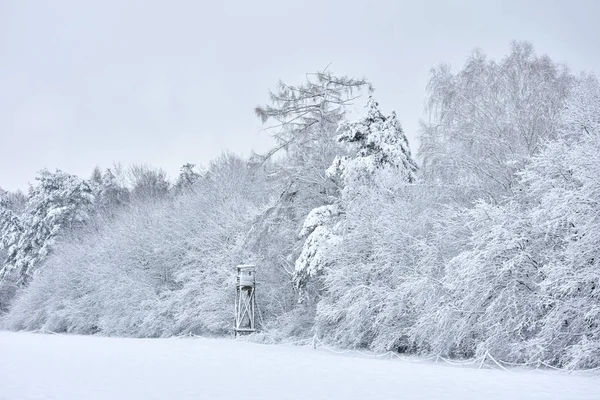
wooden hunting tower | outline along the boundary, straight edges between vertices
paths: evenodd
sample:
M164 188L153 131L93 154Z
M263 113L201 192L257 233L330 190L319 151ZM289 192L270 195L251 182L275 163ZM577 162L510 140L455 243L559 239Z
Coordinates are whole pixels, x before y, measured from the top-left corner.
M237 271L236 293L237 291L235 314L235 335L254 332L256 331L255 318L256 305L255 296L255 265L239 265L236 267Z

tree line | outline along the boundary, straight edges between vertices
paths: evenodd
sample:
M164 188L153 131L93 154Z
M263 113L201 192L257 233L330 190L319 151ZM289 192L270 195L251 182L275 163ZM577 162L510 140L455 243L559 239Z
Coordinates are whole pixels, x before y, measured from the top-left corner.
M184 334L221 335L231 334L235 265L253 261L258 267L258 301L262 330L257 339L270 342L318 335L323 341L340 347L466 358L489 354L500 360L517 363L542 362L562 368L600 367L600 84L594 75L571 73L568 68L535 51L530 43L516 42L501 60L490 60L481 50L472 53L458 72L443 64L431 70L425 117L421 121L418 151L413 155L396 113L383 113L368 79L337 76L328 69L307 75L306 81L298 84L279 83L270 93L268 104L254 109L277 142L271 151L246 158L226 153L201 168L186 163L173 184L160 169L142 166L96 170L88 180L60 171L41 171L26 195L0 191L0 306L4 328L139 337L160 337ZM349 115L350 106L366 105L358 119Z

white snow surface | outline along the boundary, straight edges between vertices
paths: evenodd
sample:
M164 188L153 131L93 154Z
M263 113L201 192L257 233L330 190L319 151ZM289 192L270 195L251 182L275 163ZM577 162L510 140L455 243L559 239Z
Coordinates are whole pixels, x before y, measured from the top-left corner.
M177 339L134 339L0 332L0 399L114 399L261 399L265 400L300 399L451 399L600 399L600 377L592 375L570 375L560 372L524 370L507 371L453 366L446 364L375 359L355 354L350 356L333 354L327 350L289 345L263 345L240 340L195 338Z

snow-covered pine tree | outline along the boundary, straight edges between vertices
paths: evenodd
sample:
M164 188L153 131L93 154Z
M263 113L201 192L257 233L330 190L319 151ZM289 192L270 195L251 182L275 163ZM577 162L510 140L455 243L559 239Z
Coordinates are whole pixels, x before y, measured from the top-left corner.
M301 234L305 239L302 251L296 261L293 279L298 288L302 289L310 278L321 274L325 268L333 262L330 251L340 244L345 228L343 215L346 209L360 194L363 188L375 185L378 179L385 179L390 176L397 181L411 183L416 180L417 165L412 158L408 143L395 113L387 117L382 114L376 101L370 96L366 106L367 114L356 122L340 124L337 141L349 145L351 156L336 157L326 173L338 185L340 195L329 204L318 207L311 211L305 221Z
M367 112L365 117L355 122L340 124L338 140L343 143L351 144L358 149L355 155L350 157L336 157L327 174L332 177L339 176L343 195L349 196L356 187L372 184L374 173L391 167L393 172L399 174L406 182L411 183L416 180L417 167L411 155L407 139L394 111L390 116L386 117L380 112L378 103L370 96L366 106Z
M21 192L11 193L0 188L0 313L6 312L12 299L17 291L14 283L9 276L5 276L4 270L4 266L14 261L16 255L17 247L22 231L22 227L19 217L19 213L24 202Z
M0 198L0 257L0 267L15 261L17 246L23 229L19 217L10 209L8 207L7 201ZM4 267L0 271L0 284L3 279L4 273Z
M22 230L20 221L17 215L11 210L5 207L0 204L0 249L6 251L6 255L10 261L12 250L18 241L19 234Z
M9 208L9 202L0 194L0 313L6 312L10 303L16 292L16 288L13 281L10 276L5 276L5 270L4 266L14 262L17 251L17 247L22 231L22 227L19 218L15 212Z
M65 233L84 225L89 218L94 198L89 184L77 177L58 170L53 173L43 169L36 178L38 184L30 188L29 197L26 208L20 221L21 231L14 255L2 268L0 275L5 276L13 274L17 284L26 284L31 278L35 270L50 252L56 239Z

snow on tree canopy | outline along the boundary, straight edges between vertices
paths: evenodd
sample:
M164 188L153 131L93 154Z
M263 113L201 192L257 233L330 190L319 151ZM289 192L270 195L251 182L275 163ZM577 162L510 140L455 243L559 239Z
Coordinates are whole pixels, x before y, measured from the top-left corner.
M331 176L340 175L344 188L359 184L363 184L372 179L372 175L378 170L388 167L396 168L410 184L415 181L417 168L416 164L412 158L407 139L394 111L388 118L382 114L378 107L378 103L370 96L366 105L367 113L365 117L354 122L340 124L338 140L359 146L355 157L337 158L327 172Z
M306 239L301 253L296 262L296 270L295 279L297 287L302 288L305 284L309 277L315 276L322 272L324 268L331 263L329 256L329 250L336 245L343 239L340 236L335 234L331 228L327 226L317 226Z
M129 195L128 191L118 183L117 179L111 169L106 169L102 175L101 175L99 188L95 194L96 198L95 199L96 205L100 208L109 209L113 207L122 205L126 203Z
M90 207L95 199L88 183L75 176L57 170L54 174L44 169L36 178L38 185L30 188L29 199L21 220L22 230L19 235L18 243L14 244L16 251L14 255L4 266L0 272L0 277L12 273L17 273L16 281L21 284L27 283L36 268L50 252L56 237L65 232L83 225L89 218ZM17 227L12 227L12 239L16 235ZM13 225L17 226L14 218Z
M4 189L0 188L0 207L6 207L8 203L7 196L8 198L8 191L7 193Z
M196 164L186 163L180 169L180 174L175 185L175 189L178 193L189 189L195 185L202 175L196 171Z
M301 288L307 281L309 277L317 275L323 271L324 267L332 263L329 251L339 243L344 225L343 211L363 188L373 185L379 179L376 174L394 172L400 180L411 183L416 180L417 167L411 155L408 143L395 113L387 117L382 114L375 99L369 97L366 107L367 111L366 116L355 122L340 124L337 138L339 142L348 144L354 156L336 157L326 173L329 177L338 182L340 189L340 195L332 204L315 208L308 214L300 236L307 236L302 251L295 264L294 282Z
M306 282L309 276L313 276L319 273L325 266L328 262L326 257L328 246L334 246L340 239L328 226L334 218L338 216L340 212L339 208L337 204L332 204L315 208L309 213L305 221L299 237L306 237L301 253L296 262L296 271L306 271L297 276L296 286L302 287Z
M5 259L1 260L0 261L4 263L8 263L14 260L17 250L17 246L22 230L21 222L16 214L11 210L7 208L0 203L0 250L5 250ZM4 274L4 269L0 269L0 282L3 278Z
M333 218L339 214L339 208L337 204L333 204L331 205L327 205L315 208L307 216L302 229L300 236L307 236L319 226L322 226L326 224Z

